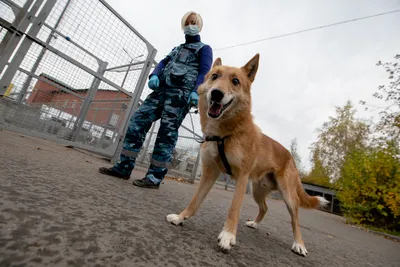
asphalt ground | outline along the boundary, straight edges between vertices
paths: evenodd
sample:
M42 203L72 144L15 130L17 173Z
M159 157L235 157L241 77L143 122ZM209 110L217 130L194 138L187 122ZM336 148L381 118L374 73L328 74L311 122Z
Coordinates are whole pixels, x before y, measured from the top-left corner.
M308 253L307 257L298 256L290 251L293 239L289 215L283 201L267 199L269 210L264 220L256 230L245 227L245 222L257 216L258 208L250 195L246 195L241 214L236 246L227 254L221 252L217 245L217 237L222 229L233 193L218 186L213 188L197 214L181 227L173 226L166 221L165 216L171 213L178 213L187 206L198 184L187 184L166 179L158 191L133 187L131 180L125 181L99 174L98 167L111 165L95 156L48 141L29 137L3 130L0 135L0 266L192 266L400 266L400 244L377 235L346 225L342 217L316 210L300 210L300 224ZM136 170L131 177L140 178L145 174Z

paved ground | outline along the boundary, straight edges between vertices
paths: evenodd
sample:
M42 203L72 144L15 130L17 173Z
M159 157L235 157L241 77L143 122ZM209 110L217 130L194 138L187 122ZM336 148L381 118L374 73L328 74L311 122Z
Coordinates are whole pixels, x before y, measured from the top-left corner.
M48 142L5 131L0 131L0 266L400 266L400 244L346 225L341 217L318 211L301 210L300 219L303 234L309 254L306 259L291 253L292 236L289 216L282 201L268 200L269 212L258 230L246 228L245 221L257 214L257 208L250 196L246 197L241 216L236 245L229 254L220 253L217 246L217 237L222 228L232 193L214 188L197 215L182 227L176 227L166 222L166 214L178 212L186 206L195 190L195 186L167 180L160 190L146 190L133 187L130 181L124 181L97 174L97 168L108 164L102 160L81 152ZM137 177L143 174L135 173Z

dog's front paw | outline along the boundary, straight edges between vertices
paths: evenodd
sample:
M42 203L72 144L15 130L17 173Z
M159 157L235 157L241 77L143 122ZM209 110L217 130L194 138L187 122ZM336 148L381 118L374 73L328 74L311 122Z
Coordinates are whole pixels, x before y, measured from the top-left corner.
M305 244L301 244L295 241L294 240L292 247L292 251L297 254L302 256L306 257L308 253L304 245Z
M250 228L257 229L258 225L256 222L252 221L248 221L246 222L246 226L248 226Z
M218 239L219 243L218 244L223 251L227 251L231 249L231 245L232 246L236 244L236 237L234 234L224 231L222 231L219 235Z
M180 216L176 214L170 214L166 216L167 221L171 223L171 224L178 225L183 225L184 218L180 218Z

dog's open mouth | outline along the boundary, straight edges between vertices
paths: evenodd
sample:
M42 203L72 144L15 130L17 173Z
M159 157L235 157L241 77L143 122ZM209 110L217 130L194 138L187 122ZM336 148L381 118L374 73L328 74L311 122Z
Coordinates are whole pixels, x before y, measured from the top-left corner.
M208 112L208 115L212 118L216 118L220 117L223 111L233 102L233 97L227 104L223 105L222 103L214 101L210 101Z

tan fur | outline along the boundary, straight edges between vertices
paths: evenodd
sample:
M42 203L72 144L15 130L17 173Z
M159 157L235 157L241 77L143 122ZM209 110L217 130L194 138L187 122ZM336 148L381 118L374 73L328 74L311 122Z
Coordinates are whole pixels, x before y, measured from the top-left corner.
M256 224L260 223L268 210L265 200L268 193L273 190L280 190L292 219L292 225L295 242L292 249L297 253L305 256L307 254L301 234L298 222L298 207L309 208L315 208L321 204L319 198L309 196L302 187L294 161L289 151L276 141L261 133L260 129L253 123L251 112L251 85L258 69L259 55L257 54L242 68L223 66L220 58L215 60L213 67L207 75L204 82L199 88L199 108L202 131L207 136L228 136L225 140L225 153L233 173L231 177L236 183L236 187L223 230L219 238L229 236L230 242L220 241L219 245L224 249L228 249L234 244L239 216L248 181L252 181L254 198L259 207L259 213L254 222ZM180 222L193 216L216 180L225 169L218 152L217 142L206 142L201 146L202 175L196 192L187 208L178 215L168 215L175 218L174 222ZM219 89L228 97L233 97L233 102L217 119L208 117L210 90ZM240 84L234 85L233 78L239 79ZM217 74L219 78L213 79L213 74Z

